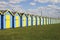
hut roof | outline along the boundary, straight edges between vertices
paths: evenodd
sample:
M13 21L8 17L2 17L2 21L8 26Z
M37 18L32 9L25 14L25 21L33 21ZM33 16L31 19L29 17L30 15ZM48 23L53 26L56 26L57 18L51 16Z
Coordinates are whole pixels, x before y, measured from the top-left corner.
M0 10L1 13L5 13L7 10Z
M1 14L3 15L7 12L8 12L12 15L15 15L9 10L0 10Z

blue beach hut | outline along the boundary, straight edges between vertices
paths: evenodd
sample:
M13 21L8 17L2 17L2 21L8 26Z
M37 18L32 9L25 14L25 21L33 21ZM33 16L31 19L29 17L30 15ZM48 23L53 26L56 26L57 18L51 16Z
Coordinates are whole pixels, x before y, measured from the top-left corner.
M17 12L13 12L14 16L14 28L20 27L20 14Z
M1 25L3 29L12 28L12 15L13 15L11 11L9 10L2 10L1 13L2 11L1 19L2 17L1 21L2 19L1 24Z
M31 26L33 26L33 15L29 15L31 16Z

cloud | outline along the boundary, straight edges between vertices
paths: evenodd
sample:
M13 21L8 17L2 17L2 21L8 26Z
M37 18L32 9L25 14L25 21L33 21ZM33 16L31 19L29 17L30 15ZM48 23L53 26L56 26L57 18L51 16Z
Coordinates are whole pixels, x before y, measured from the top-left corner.
M36 2L45 3L49 1L50 0L33 0Z
M4 1L0 1L0 5L4 5L8 4L8 3Z
M48 0L51 2L56 3L60 3L60 0Z
M27 1L25 0L9 0L9 3L14 3L12 4L23 2Z
M30 14L39 15L40 17L42 12L42 16L49 17L58 18L58 15L60 18L59 14L60 16L60 7L59 7L55 5L49 5L45 7L39 7L35 9L28 9L28 12L30 12Z
M35 2L31 2L30 5L35 6L37 4Z
M34 0L35 2L44 3L50 2L54 4L55 3L60 3L60 0Z
M8 2L3 0L1 1L0 2L0 10L4 10L8 9L12 10L13 8L14 11L23 12L22 10L24 10L20 7L22 6L17 4L16 6L16 3L25 2L27 0L8 0Z
M20 13L24 12L24 9L20 6L22 5L14 5L10 4L9 7L10 10L13 11L22 12Z

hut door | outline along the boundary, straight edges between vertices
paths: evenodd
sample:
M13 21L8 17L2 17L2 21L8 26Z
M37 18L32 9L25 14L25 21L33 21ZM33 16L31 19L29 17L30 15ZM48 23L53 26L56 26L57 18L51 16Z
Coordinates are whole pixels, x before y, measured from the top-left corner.
M36 25L36 20L34 16L33 19L33 25Z
M16 27L19 27L20 23L19 24L20 20L19 22L19 16L16 16L15 21Z
M23 20L22 18L23 25L22 23L23 27L26 26L26 17L27 16L23 15Z
M31 17L29 15L28 20L28 26L31 26Z
M6 15L6 28L10 28L10 15Z

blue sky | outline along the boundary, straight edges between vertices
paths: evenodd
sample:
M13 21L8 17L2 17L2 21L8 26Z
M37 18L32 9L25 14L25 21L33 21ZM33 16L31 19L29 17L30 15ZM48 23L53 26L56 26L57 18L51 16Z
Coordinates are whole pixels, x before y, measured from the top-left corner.
M7 8L11 7L10 6L6 6L6 5L11 4L9 5L15 5L13 6L18 5L20 6L25 10L30 9L34 9L40 7L44 7L50 5L60 6L59 2L60 4L60 1L58 0L0 0L0 4L1 2L0 7L2 3L2 6L4 2L6 7ZM6 4L6 3L7 3L8 4ZM16 6L16 7L17 7L18 6Z
M19 11L20 12L20 11L23 11L23 10L26 11L26 10L29 10L29 11L34 11L35 13L34 14L38 13L39 10L42 10L40 8L42 8L43 9L43 13L45 13L47 9L48 10L49 9L50 11L49 13L51 12L51 13L53 13L53 9L54 9L54 13L56 13L56 10L55 9L60 9L60 0L0 0L0 10L5 10L5 9L9 9L12 10L12 9L16 11ZM50 7L51 9L49 9ZM55 15L53 14L55 16L56 14ZM40 15L38 14L38 15ZM48 8L48 9L47 8ZM39 10L38 9L39 9ZM45 9L45 10L44 9ZM40 12L39 12L40 13ZM44 14L45 15L45 14ZM51 16L51 15L50 15Z

